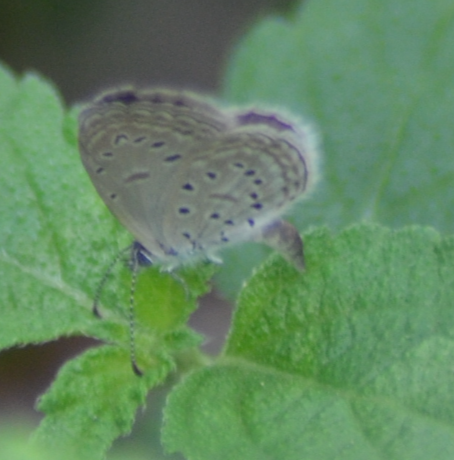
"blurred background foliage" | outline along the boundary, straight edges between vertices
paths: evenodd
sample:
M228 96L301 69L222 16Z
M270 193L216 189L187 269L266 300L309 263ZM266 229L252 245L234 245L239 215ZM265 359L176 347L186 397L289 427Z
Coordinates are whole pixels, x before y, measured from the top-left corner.
M294 0L193 0L189 1L173 0L138 0L134 1L82 0L77 1L51 0L0 0L0 59L17 71L35 69L54 81L67 100L71 102L84 98L106 87L127 82L143 85L154 85L159 84L183 86L199 90L212 91L218 87L226 58L236 41L258 18L271 13L287 14L293 7Z

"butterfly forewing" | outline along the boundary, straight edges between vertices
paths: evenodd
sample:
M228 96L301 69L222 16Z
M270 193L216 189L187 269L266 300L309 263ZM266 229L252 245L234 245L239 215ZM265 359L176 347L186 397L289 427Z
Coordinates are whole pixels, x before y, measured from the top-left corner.
M159 258L165 258L166 247L170 249L162 229L163 217L167 203L166 194L170 193L173 179L191 151L200 151L207 140L215 136L224 129L223 116L210 106L185 94L163 91L145 92L139 100L133 96L127 97L127 93L120 91L117 95L111 94L98 98L95 104L81 114L79 143L83 162L98 192L110 209L117 217L153 255ZM200 147L193 150L187 147L200 143Z

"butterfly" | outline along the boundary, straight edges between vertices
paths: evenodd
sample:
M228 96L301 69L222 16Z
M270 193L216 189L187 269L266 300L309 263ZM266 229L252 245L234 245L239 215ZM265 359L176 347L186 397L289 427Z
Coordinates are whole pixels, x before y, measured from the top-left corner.
M300 271L304 268L303 242L295 227L280 218L288 209L312 189L317 177L317 144L313 129L296 118L274 111L257 108L222 108L207 98L191 92L159 88L146 90L123 88L102 93L82 111L79 118L79 145L81 158L95 188L109 209L134 236L133 257L140 265L157 264L168 270L201 258L219 263L217 252L225 246L250 240L262 242L278 250Z

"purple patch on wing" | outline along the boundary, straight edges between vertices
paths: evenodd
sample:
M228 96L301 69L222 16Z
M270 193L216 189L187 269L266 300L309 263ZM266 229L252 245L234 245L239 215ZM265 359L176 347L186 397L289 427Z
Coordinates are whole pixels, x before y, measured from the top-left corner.
M264 124L276 129L280 131L285 130L293 130L292 125L284 122L280 120L274 115L266 115L251 111L237 116L237 119L240 125L260 124Z

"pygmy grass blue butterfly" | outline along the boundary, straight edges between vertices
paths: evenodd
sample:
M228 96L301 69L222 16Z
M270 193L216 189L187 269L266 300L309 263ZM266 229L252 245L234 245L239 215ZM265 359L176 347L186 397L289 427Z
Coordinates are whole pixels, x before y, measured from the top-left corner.
M96 189L110 210L137 240L132 246L133 258L139 265L158 264L168 270L197 259L219 262L215 252L228 245L249 240L261 241L278 250L300 271L304 268L303 245L300 235L292 225L279 218L296 201L308 193L315 181L317 153L315 138L311 128L282 114L253 107L245 109L219 107L205 98L191 92L166 89L137 90L126 88L103 93L80 113L79 145L82 161Z
M163 89L141 90L121 89L105 92L80 113L79 145L82 161L97 191L111 211L136 239L131 248L131 266L133 270L130 307L131 364L136 375L143 374L136 363L134 340L134 290L138 265L160 264L167 271L193 260L206 259L217 262L216 251L229 244L250 240L261 241L278 250L301 271L304 267L302 238L294 227L280 218L290 205L307 193L315 182L317 153L313 134L310 128L275 112L258 109L223 109L193 93ZM97 300L113 263L99 284L93 311L97 314Z

